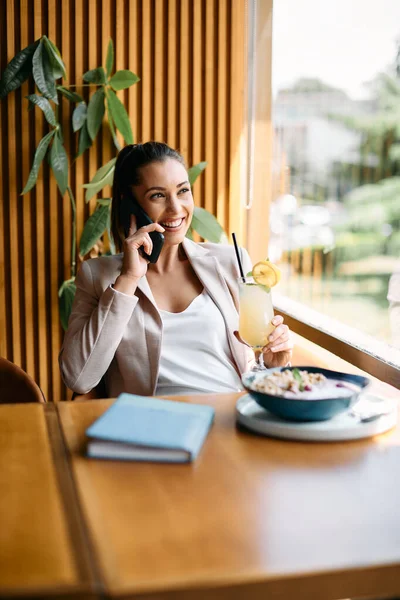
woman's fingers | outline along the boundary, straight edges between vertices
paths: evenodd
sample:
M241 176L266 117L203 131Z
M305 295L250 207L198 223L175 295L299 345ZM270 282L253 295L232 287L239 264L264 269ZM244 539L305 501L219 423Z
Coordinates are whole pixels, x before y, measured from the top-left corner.
M152 253L153 245L152 241L148 233L145 233L143 237L143 245L145 253L149 255Z
M289 339L277 344L270 348L268 346L267 350L269 350L274 353L277 352L292 350L294 346L292 339L289 336Z
M144 250L147 254L151 254L153 247L153 243L150 237L148 232L144 231L142 227L141 229L136 232L133 236L126 238L124 243L125 249L124 253L129 252L130 249L139 250L139 248L143 246Z
M289 330L288 326L282 323L283 324L278 325L273 332L269 335L268 340L272 345L276 341L283 336L284 337L289 335Z
M291 338L291 334L288 326L283 323L283 318L279 315L272 320L272 324L276 326L275 330L271 333L268 339L269 343L263 348L263 352L278 352L284 350L289 350L293 349L293 343Z
M284 320L282 316L280 315L275 315L271 321L272 324L277 327L278 326L283 323Z
M136 230L136 218L132 213L131 218L131 222L129 230L129 234L126 240L129 241L137 235L139 235L145 232L151 232L153 231L164 232L165 230L160 224L156 223L152 223L148 225L142 227Z

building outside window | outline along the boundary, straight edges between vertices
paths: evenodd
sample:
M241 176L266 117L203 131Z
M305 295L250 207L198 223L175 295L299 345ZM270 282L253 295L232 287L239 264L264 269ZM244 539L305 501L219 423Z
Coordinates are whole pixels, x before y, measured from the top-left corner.
M369 1L359 0L322 3L317 0L278 0L273 6L272 71L272 103L273 147L269 258L281 263L283 274L279 292L378 339L400 348L400 4L395 0Z

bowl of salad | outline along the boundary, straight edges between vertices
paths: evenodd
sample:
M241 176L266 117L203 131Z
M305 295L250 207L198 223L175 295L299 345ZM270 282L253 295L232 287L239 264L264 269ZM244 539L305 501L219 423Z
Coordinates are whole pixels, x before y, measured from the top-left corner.
M254 400L266 410L284 419L292 421L322 421L327 420L349 409L358 401L360 393L369 385L370 381L367 377L313 367L292 367L274 368L263 371L251 371L242 375L242 383Z

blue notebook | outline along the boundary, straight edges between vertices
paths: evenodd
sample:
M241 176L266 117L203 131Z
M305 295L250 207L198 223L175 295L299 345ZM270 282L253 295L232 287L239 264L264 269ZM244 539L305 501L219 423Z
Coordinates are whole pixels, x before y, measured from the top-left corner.
M215 411L214 407L122 393L107 411L85 431L89 439L87 450L87 456L110 459L173 462L189 462L194 460L199 453L213 420Z

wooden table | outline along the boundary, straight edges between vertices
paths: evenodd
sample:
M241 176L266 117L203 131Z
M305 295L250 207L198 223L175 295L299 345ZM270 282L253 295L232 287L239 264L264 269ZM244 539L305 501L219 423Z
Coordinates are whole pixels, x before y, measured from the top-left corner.
M332 444L288 442L259 437L237 429L235 425L235 403L240 394L184 398L213 405L216 410L215 423L196 462L190 465L175 465L95 461L84 457L85 429L111 404L110 400L59 404L58 409L67 444L70 451L73 471L104 587L112 597L159 599L211 600L223 598L256 598L277 597L292 600L329 599L369 595L400 594L400 430L369 440ZM343 361L321 351L318 359L321 365L355 370ZM304 342L296 357L296 362L312 362L316 349ZM376 381L375 389L390 395L399 393Z
M83 533L75 492L68 467L65 450L62 440L55 405L29 404L0 405L0 597L5 598L17 597L32 598L36 597L95 598L98 587L92 568L86 539Z
M90 460L84 456L85 430L113 401L107 400L57 404L60 427L46 415L50 444L44 433L43 406L30 406L29 420L26 406L0 408L6 428L25 422L26 443L19 441L18 460L27 461L26 474L31 477L23 487L10 466L7 473L1 472L1 482L14 481L10 498L25 510L12 508L13 520L21 513L28 536L27 546L13 543L9 524L0 534L1 548L11 547L10 566L24 556L27 563L33 559L35 548L49 547L42 559L54 565L54 574L34 563L24 569L36 587L54 591L52 597L60 597L68 591L71 597L94 596L148 600L208 600L231 599L330 600L361 596L400 596L400 428L370 440L328 444L281 441L260 437L236 428L234 411L238 393L185 399L214 405L216 412L215 423L196 462L188 465L113 462ZM299 337L295 364L315 364L355 372L359 370ZM399 391L376 381L373 385L378 393L399 398ZM8 590L16 590L17 569L12 567ZM0 596L4 591L5 570L0 569ZM43 510L25 513L30 501ZM10 422L10 410L18 409L22 413ZM31 598L23 585L18 593ZM39 444L42 449L35 457L32 450ZM19 498L25 489L30 489L29 495ZM63 447L70 453L66 463ZM15 449L8 455L11 464Z

